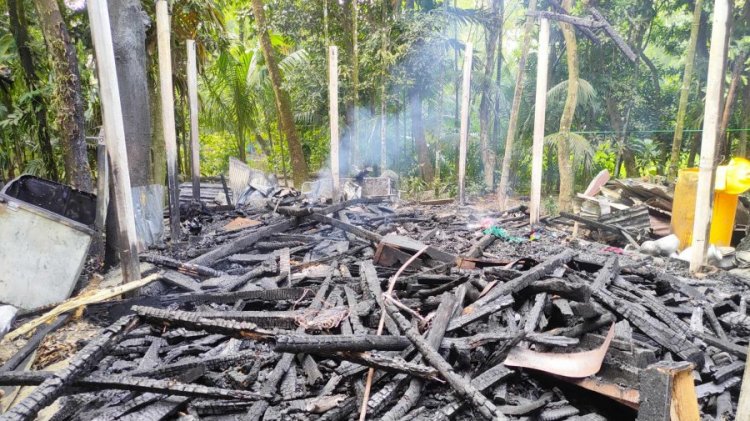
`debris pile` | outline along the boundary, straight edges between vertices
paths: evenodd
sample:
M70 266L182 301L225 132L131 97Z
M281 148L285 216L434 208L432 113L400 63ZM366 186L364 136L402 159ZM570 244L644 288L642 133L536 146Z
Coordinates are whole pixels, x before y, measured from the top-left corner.
M659 266L654 258L580 240L570 243L553 226L528 228L523 207L494 214L448 206L394 206L372 199L358 199L325 207L312 207L295 198L265 209L247 208L196 216L204 228L180 250L141 256L151 266L138 296L100 302L87 301L85 318L110 323L57 371L20 371L19 357L0 368L0 385L40 385L25 398L19 398L2 419L29 419L57 400L56 420L172 419L335 420L357 419L365 395L367 419L504 419L579 420L634 419L638 413L657 417L674 404L701 412L702 419L733 418L750 330L745 281L722 271L700 280L687 278L682 268ZM691 384L697 385L678 395L659 384ZM38 329L43 337L54 325L42 325Z

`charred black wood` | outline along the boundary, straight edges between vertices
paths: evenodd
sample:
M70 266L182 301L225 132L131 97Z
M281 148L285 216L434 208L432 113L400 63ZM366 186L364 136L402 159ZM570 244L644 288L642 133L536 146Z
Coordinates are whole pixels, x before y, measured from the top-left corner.
M264 393L275 394L279 384L293 362L294 354L289 353L285 353L276 365L271 373L266 379L260 393ZM308 309L316 312L320 310L322 307L331 284L332 273L323 282L317 291L313 300ZM252 406L247 411L244 419L255 421L259 420L268 408L270 404L266 401L258 401ZM297 333L304 333L304 327L297 328Z
M597 289L605 288L613 280L617 277L620 271L619 261L618 256L614 255L607 259L604 266L600 269L593 283L592 288Z
M464 315L456 318L451 321L448 327L448 332L453 331L461 328L484 317L488 316L513 305L514 301L510 295L502 297L497 297L492 301L480 306L471 305L470 307L471 311L468 312L464 311Z
M566 299L581 303L586 302L590 299L591 293L591 288L582 283L568 282L561 279L547 279L545 280L538 281L531 283L528 290L532 293L539 293L544 292L560 296Z
M550 274L558 268L568 263L576 254L571 250L566 250L542 262L511 281L503 284L496 285L484 296L471 305L472 308L477 308L491 302L500 297L521 291L526 288L533 282L537 281Z
M276 328L293 330L299 326L298 319L303 318L306 314L302 311L206 311L204 312L192 312L193 317L211 319L224 319L239 322L248 322L263 328Z
M400 358L395 358L376 352L339 352L332 355L327 355L330 357L341 359L365 366L388 371L393 372L409 374L409 375L427 380L434 381L439 380L439 374L437 370L431 367L406 361Z
M39 411L51 403L63 393L64 388L80 377L105 355L107 351L123 338L136 323L136 319L131 316L125 316L104 330L87 344L84 348L71 358L69 365L41 383L32 393L1 416L0 420L22 420L33 419Z
M274 337L273 332L259 328L256 324L253 323L203 317L199 313L176 310L171 311L150 307L134 306L133 311L145 320L156 323L160 323L172 326L188 328L194 330L203 330L210 333L217 333L242 339L269 340Z
M279 288L275 289L254 291L220 292L197 294L190 293L184 294L175 294L159 297L159 301L164 305L175 303L200 303L204 302L221 303L233 303L238 300L275 302L276 301L295 301L302 300L305 296L310 297L314 296L316 292L316 288Z
M196 292L200 292L201 288L200 284L191 277L183 273L171 270L165 270L162 277L162 280L168 283L188 291Z
M195 368L205 368L205 370L221 370L226 369L235 365L249 363L259 359L258 351L242 351L232 354L206 358L184 360L169 364L164 364L154 368L145 370L137 370L127 373L128 376L139 377L159 378L174 377L188 370Z
M436 350L432 349L423 337L414 329L413 329L408 321L398 310L392 303L386 302L385 308L399 328L412 342L428 363L434 366L458 394L460 396L470 401L473 407L487 419L500 420L506 419L503 415L498 412L496 406L468 382L456 374L451 367Z
M94 391L106 389L112 389L173 395L219 399L237 399L248 400L273 399L273 395L265 395L243 390L222 389L193 384L178 383L172 380L158 380L119 375L107 377L86 377L73 381L67 388L77 389L77 392L84 391ZM12 372L0 373L0 385L36 386L53 377L55 373L44 371L37 371L33 372Z
M178 270L180 272L194 275L216 277L223 276L224 272L216 270L207 266L191 263L186 263L164 256L152 254L139 254L140 260L148 262L158 266L165 267Z
M313 213L307 218L335 227L364 239L378 244L383 238L381 235L364 229L351 224L346 223L337 219L329 217L323 214Z
M687 338L682 334L677 332L659 320L649 315L647 311L638 304L616 298L612 293L604 289L597 289L592 292L595 298L611 310L619 314L628 320L645 334L660 345L668 349L685 360L695 363L701 369L705 361L705 356L703 352Z
M437 310L430 329L425 340L426 344L436 351L439 349L442 340L457 303L455 296L448 294L444 294L442 298L441 303ZM412 379L407 389L397 403L387 413L382 416L382 420L394 421L399 419L407 413L416 403L420 397L424 386L423 382L417 379Z
M257 242L271 235L285 231L296 225L297 220L288 220L263 228L244 235L229 243L216 248L192 260L188 263L196 265L209 266L221 259L228 256L242 251L248 248Z

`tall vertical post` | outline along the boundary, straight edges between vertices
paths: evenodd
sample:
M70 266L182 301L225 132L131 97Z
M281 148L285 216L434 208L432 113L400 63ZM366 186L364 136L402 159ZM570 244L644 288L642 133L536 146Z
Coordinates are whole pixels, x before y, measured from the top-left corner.
M339 120L338 97L338 50L336 46L329 46L329 110L330 132L330 150L332 186L332 198L334 203L337 203L339 199L340 187L339 136Z
M120 255L123 283L139 280L141 276L138 255L135 222L123 120L108 10L106 0L89 0L87 6L96 58L104 129L104 137L111 162L116 207L115 208L120 241Z
M197 70L196 49L194 40L186 40L187 58L187 79L190 116L191 141L192 185L193 199L200 202L200 151L199 138L198 115L198 99Z
M536 85L535 108L532 155L531 184L530 207L529 205L530 217L530 221L531 225L539 223L541 203L541 187L542 181L545 126L546 107L547 81L549 58L549 47L550 23L548 19L542 18L540 24L537 68Z
M709 57L701 147L692 244L692 254L690 262L690 272L694 273L703 265L708 244L714 195L714 187L716 171L715 151L722 111L723 88L726 63L726 52L730 5L728 0L715 0Z
M177 146L174 109L174 95L172 79L172 66L170 44L170 21L167 0L157 0L156 7L158 53L160 87L162 122L166 147L170 224L172 242L179 242L181 236L179 206L179 192L177 168Z
M466 166L467 150L469 127L470 103L470 95L471 75L473 48L472 43L467 42L465 46L463 69L461 108L460 134L458 175L459 189L459 205L465 205L465 182Z

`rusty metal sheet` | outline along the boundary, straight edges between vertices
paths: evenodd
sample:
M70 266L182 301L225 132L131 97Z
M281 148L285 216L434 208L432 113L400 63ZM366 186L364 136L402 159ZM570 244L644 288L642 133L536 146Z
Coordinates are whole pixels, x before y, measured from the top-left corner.
M592 350L574 353L555 353L539 352L516 346L510 352L504 363L507 366L530 368L561 376L573 378L584 378L596 374L601 368L605 356L615 333L613 323L604 342L600 347Z
M262 222L242 217L237 217L222 227L223 231L229 232L234 231L240 230L246 228L258 226L263 224Z

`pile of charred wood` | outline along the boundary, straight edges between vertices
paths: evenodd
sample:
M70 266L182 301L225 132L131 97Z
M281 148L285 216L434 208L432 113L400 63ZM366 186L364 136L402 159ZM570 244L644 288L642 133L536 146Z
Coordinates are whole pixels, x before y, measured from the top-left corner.
M323 420L372 419L537 419L541 420L670 419L670 408L685 417L728 419L734 418L750 328L743 282L722 272L700 280L684 277L680 269L651 268L647 256L617 254L599 244L567 244L551 230L527 228L522 207L503 214L473 216L451 206L396 208L370 200L357 200L318 209L283 202L264 212L248 210L224 227L237 211L201 216L205 228L178 252L142 255L159 278L135 296L88 306L87 318L112 322L73 356L62 371L17 371L19 357L0 368L0 385L39 385L0 417L4 420L32 419L44 408L57 401L55 420L241 419L246 420L317 419ZM41 336L51 329L42 325Z

